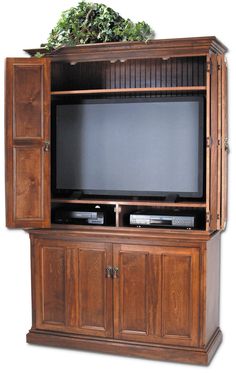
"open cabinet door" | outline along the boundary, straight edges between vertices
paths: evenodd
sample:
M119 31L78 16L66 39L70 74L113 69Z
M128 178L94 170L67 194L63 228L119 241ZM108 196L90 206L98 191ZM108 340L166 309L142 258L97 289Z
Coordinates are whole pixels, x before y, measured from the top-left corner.
M10 228L25 228L34 227L41 228L50 226L50 61L46 59L28 58L9 58L6 62L6 88L5 92L6 96L5 110L6 140L6 225Z
M228 154L229 150L228 139L228 100L227 93L228 95L227 82L227 64L223 56L222 59L222 190L221 197L222 199L221 203L222 207L221 214L221 229L225 229L227 222L227 202L228 192L227 188L228 182Z

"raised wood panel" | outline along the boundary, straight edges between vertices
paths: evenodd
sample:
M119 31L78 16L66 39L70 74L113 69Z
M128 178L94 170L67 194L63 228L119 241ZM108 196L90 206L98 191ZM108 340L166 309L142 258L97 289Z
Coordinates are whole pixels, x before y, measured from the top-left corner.
M65 276L66 266L65 249L57 247L48 247L44 246L42 250L41 264L42 266L42 298L43 302L42 307L42 322L45 324L51 323L56 324L60 324L65 325L65 310L66 306L65 301Z
M50 226L50 151L44 151L45 141L50 140L50 61L46 59L26 58L17 59L11 58L6 60L6 107L5 124L6 146L6 225L9 227L20 227L24 228L33 227L41 228Z
M150 342L197 346L198 342L199 314L199 256L198 249L174 247L146 246L141 245L122 245L114 245L114 264L119 267L119 278L114 279L114 338Z
M43 91L42 87L43 83L43 65L14 64L13 81L13 105L14 109L13 122L13 139L29 139L36 138L38 139L43 138Z
M192 311L191 308L192 304L191 299L192 296L191 291L191 256L177 256L173 255L163 255L163 275L162 294L163 298L162 303L163 328L162 332L164 337L169 336L182 336L190 338L191 334Z
M174 248L170 248L162 255L162 337L169 341L179 339L179 343L183 342L184 344L197 345L199 342L198 327L199 329L199 288L200 284L199 279L200 261L199 250L196 248L190 248L178 253Z
M129 332L130 333L134 332L135 333L148 334L148 325L147 314L148 310L147 303L147 263L147 253L137 252L125 252L120 254L120 263L119 267L120 271L120 292L119 296L122 312L120 315L120 327L123 333Z
M78 271L79 291L80 325L81 328L88 328L101 330L105 332L106 328L106 295L106 281L110 281L105 276L106 260L105 256L106 254L104 250L97 249L81 248L79 251L79 267Z
M43 165L44 161L44 153L41 146L36 147L34 146L18 146L13 148L13 160L14 158L13 168L15 172L14 177L14 193L13 197L14 201L14 220L20 221L18 220L37 219L42 220L43 216L43 186L42 181L44 177L44 169Z
M107 244L80 242L75 243L65 240L56 240L32 239L32 257L34 261L33 265L36 272L34 277L35 281L34 298L36 303L34 307L36 316L36 327L42 329L51 330L66 331L79 334L103 336L112 337L112 279L106 277L106 265L112 265L112 258L111 245Z

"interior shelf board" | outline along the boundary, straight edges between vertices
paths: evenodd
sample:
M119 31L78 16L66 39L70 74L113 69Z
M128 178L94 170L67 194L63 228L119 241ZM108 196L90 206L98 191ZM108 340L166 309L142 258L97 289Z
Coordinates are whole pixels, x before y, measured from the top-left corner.
M203 208L207 207L205 202L181 202L149 201L135 201L113 200L91 199L73 199L57 198L53 198L52 201L54 203L59 203L80 204L95 204L114 205L118 204L120 205L141 206L172 207L190 207Z
M140 92L168 92L189 91L204 91L206 90L206 86L179 86L177 87L161 87L139 88L125 88L103 89L94 89L74 90L52 91L51 90L51 95L74 95L93 94L98 94L119 93L126 93L133 92L131 93Z

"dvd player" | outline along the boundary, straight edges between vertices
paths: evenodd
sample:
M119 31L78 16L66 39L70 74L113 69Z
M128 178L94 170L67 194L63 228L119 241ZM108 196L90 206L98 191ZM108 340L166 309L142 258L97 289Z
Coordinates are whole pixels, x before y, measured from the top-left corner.
M173 215L166 213L166 214L155 212L148 213L140 212L135 212L130 214L129 221L130 225L134 226L145 227L168 227L185 228L190 229L194 228L195 224L195 216L181 214L171 214Z
M97 207L97 212L95 208L90 211L89 210L89 209L84 210L80 210L75 208L58 208L54 210L53 222L59 224L72 224L93 225L104 225L105 221L105 216L104 211L100 211L100 207Z

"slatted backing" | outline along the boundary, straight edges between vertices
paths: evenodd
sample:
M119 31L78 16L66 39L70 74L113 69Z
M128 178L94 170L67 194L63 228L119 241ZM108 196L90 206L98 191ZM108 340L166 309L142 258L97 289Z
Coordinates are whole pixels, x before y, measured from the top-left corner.
M52 91L83 89L102 89L125 88L138 88L161 87L205 86L205 74L206 68L205 57L187 57L185 58L170 58L166 60L160 59L138 59L123 61L109 61L78 63L74 65L67 63L56 62L52 64Z

